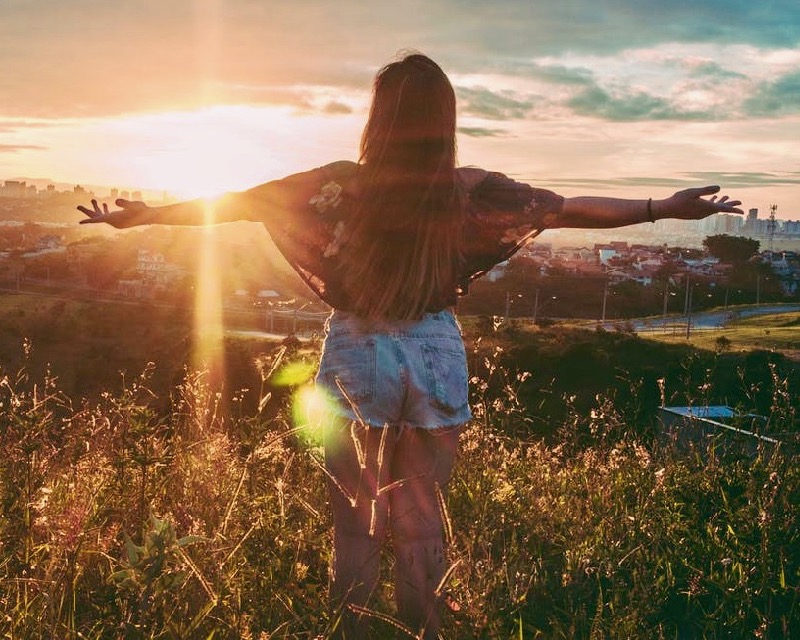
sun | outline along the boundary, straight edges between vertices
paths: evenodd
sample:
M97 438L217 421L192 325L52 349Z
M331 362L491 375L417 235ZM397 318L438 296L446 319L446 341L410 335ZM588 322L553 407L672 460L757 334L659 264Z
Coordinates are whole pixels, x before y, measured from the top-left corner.
M130 138L125 166L128 182L146 188L166 190L180 198L209 197L228 191L243 189L256 183L266 174L280 172L280 162L276 154L268 150L278 147L268 142L277 135L283 136L288 127L297 126L285 109L273 107L215 106L188 111L169 112L133 117L116 123Z

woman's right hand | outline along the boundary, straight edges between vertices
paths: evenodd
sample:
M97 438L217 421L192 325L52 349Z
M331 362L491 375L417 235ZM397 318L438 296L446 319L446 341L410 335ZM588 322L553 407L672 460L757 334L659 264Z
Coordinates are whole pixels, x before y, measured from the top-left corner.
M121 209L110 211L107 204L103 203L101 207L96 199L91 199L92 209L82 206L77 206L78 210L85 214L88 218L80 221L81 224L105 223L119 229L123 229L150 223L150 214L152 210L143 202L118 199L114 202Z

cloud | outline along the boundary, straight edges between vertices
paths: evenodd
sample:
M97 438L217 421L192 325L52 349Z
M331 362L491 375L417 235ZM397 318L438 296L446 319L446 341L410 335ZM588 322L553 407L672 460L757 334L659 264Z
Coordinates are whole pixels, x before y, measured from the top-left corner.
M556 178L547 180L537 179L533 180L521 179L523 182L538 183L554 189L561 187L595 189L610 189L624 187L640 187L647 186L677 189L686 187L686 181L673 178L649 177L622 177L618 178L598 179L576 178Z
M745 79L747 76L741 73L727 69L716 62L712 61L704 61L700 63L692 66L690 74L692 77L699 78L728 79Z
M0 153L16 153L22 151L39 150L43 150L48 148L40 145L28 144L0 144Z
M529 70L529 77L556 84L567 85L584 85L591 84L593 80L593 73L590 69L582 68L568 67L560 65L532 65Z
M710 120L714 115L708 111L696 110L686 110L678 108L665 99L639 91L631 91L613 95L599 86L595 85L584 88L565 102L577 115L596 117L617 122L625 122L659 120Z
M746 114L753 116L780 116L800 113L800 69L783 76L772 82L765 82L756 87L753 95L743 102L743 108Z
M361 0L305 0L301 4L250 0L202 1L108 0L4 0L0 5L0 58L7 63L0 70L0 114L45 117L100 116L151 110L188 108L235 99L213 93L220 83L254 86L267 83L273 86L322 85L348 90L366 91L377 68L404 47L416 48L435 57L448 72L475 74L501 72L556 85L590 87L593 73L585 69L536 62L543 57L570 54L607 56L668 43L705 43L720 48L734 43L767 49L796 49L800 40L800 4L795 0L697 0L693 1L563 0L556 2L452 0L405 0L401 3L365 3ZM530 108L527 96L502 96L521 104L488 104L476 97L476 109L491 119L516 118ZM609 104L606 109L613 112L666 111L636 95L633 104ZM736 77L718 57L693 71L706 77ZM253 93L253 100L269 102L270 95Z
M510 59L498 57L485 60L479 65L484 71L504 75L516 76L548 83L562 85L584 85L593 81L593 72L588 68L577 66L567 66L562 64L542 63L531 60Z
M348 105L342 102L336 101L330 101L323 107L322 111L327 114L332 115L342 115L349 114L353 113L353 109Z
M7 132L19 130L52 127L55 123L51 121L43 121L19 119L0 119L0 131Z
M221 83L216 88L217 95L222 96L224 101L236 103L245 102L251 104L268 104L272 106L287 106L293 108L302 113L323 113L329 115L344 115L354 113L354 107L339 99L331 99L331 95L342 94L342 88L330 86L293 86L226 84Z
M479 138L490 137L504 137L508 135L507 130L503 129L488 128L482 127L458 127L458 133L471 137Z
M537 182L555 189L561 187L595 189L610 189L630 187L660 187L677 190L691 186L719 184L725 189L771 187L800 185L800 172L773 173L755 172L684 172L682 178L631 176L605 179L561 178L546 180L521 178L522 181L532 183Z
M774 187L792 185L800 185L800 172L783 172L779 173L769 172L689 172L684 174L688 177L702 182L706 184L719 184L729 188Z
M521 96L514 92L505 90L501 91L493 91L484 87L456 87L455 90L461 106L461 111L466 115L471 115L493 120L504 120L525 118L534 107L534 100L529 97Z

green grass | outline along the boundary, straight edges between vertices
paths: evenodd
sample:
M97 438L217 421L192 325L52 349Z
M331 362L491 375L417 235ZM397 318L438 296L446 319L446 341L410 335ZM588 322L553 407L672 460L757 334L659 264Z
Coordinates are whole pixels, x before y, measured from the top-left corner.
M732 320L724 328L697 330L690 332L689 341L686 340L685 331L679 328L674 332L666 332L662 333L657 331L645 333L643 337L672 344L688 343L698 348L712 351L719 349L721 344L727 349L741 351L749 351L757 349L780 352L794 359L800 359L800 312L768 315Z

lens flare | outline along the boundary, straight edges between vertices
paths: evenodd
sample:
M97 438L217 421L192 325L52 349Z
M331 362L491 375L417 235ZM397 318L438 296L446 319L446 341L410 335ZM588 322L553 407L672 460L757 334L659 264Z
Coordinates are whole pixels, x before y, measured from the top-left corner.
M335 401L323 388L311 384L307 384L297 389L293 396L292 411L294 426L299 429L300 438L310 446L323 446L323 431L326 426L334 424L337 419Z
M298 386L307 383L313 376L317 367L309 362L299 361L293 361L280 368L270 379L273 385L278 386Z
M225 380L222 305L221 284L216 240L211 223L213 219L213 205L207 203L205 213L206 225L198 231L201 235L201 245L196 266L194 315L194 326L192 364L192 369L207 371L212 391L222 390Z

